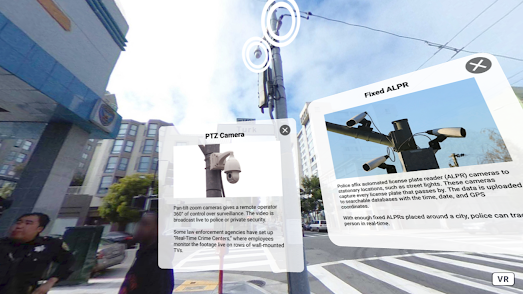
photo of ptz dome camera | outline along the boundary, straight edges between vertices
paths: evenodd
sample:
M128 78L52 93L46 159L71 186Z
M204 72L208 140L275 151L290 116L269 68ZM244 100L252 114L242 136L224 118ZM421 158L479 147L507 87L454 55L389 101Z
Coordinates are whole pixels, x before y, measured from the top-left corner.
M222 170L226 173L228 182L234 184L238 182L240 177L241 168L238 160L234 157L234 153L231 151L220 153L211 153L211 162L210 164L211 170Z

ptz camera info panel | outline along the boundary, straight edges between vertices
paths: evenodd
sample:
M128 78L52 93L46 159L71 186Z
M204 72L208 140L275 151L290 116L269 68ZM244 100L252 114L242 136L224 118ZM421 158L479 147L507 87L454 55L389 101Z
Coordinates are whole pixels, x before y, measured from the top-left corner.
M405 249L489 252L523 254L523 239L510 237L523 234L523 202L522 198L523 144L520 127L523 123L523 110L495 57L486 54L478 54L314 101L308 106L329 235L332 241L341 246L400 248ZM471 63L479 64L487 67L475 72ZM399 84L408 86L392 87Z
M291 119L279 120L239 122L235 124L219 124L216 128L196 127L204 132L191 135L176 133L173 127L160 128L159 196L158 200L159 220L159 267L171 268L178 272L196 272L213 270L287 272L303 272L304 260L298 175L295 171L297 159L295 121ZM211 136L208 134L229 134L242 133L244 136L230 137Z

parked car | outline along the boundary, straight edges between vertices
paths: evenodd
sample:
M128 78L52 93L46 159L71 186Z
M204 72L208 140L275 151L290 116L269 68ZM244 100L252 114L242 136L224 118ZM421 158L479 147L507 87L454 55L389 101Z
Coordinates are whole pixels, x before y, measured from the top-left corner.
M112 266L122 263L125 258L126 254L125 249L126 249L126 245L122 243L117 243L105 238L101 238L99 246L97 252L97 256L96 263L92 270L92 276L96 273L104 270Z
M318 232L323 231L327 231L327 225L326 220L316 220L318 221L313 221L310 226L311 227L311 231L316 231Z
M311 230L311 223L303 223L302 226L304 230L309 231Z
M122 243L126 245L126 249L133 248L136 244L136 243L133 238L133 235L130 234L125 232L110 232L102 237L105 239L117 243Z

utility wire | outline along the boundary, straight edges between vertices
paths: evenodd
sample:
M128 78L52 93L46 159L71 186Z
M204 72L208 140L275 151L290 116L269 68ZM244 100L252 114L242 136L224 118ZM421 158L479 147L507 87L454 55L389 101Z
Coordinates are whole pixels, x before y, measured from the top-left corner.
M510 79L520 74L521 73L523 73L523 70L520 71L509 77L506 79Z
M473 19L466 25L445 44L444 46L448 45L452 40L453 40L471 24L485 12L489 9L496 3L500 0L496 0L481 12ZM421 68L428 62L444 48L442 47L440 47L434 54L427 59L424 63L420 65L417 69L418 70Z
M502 20L507 16L510 14L517 8L521 5L523 4L523 1L522 1L514 7L512 9L499 19L490 26L483 31L477 36L464 46L452 56L449 60L449 61L451 60L465 48L481 36Z
M514 85L521 81L523 81L523 78L520 79L515 82L511 84Z
M391 35L396 37L422 42L427 44L427 45L449 50L457 52L464 52L473 54L480 53L478 52L461 49L429 41L424 39L407 36L394 33L383 30L377 29L362 25L354 24L342 21L321 16L313 14L310 12L308 12L308 15L330 21L335 22L341 23L349 26L358 27L382 33ZM523 59L504 55L489 53L492 55L503 58L515 60L519 61L523 61Z

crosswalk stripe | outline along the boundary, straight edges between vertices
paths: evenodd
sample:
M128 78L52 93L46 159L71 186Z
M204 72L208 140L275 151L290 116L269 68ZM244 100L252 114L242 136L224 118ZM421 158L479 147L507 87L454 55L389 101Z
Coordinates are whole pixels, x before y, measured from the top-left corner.
M515 260L519 260L523 262L523 257L520 257L513 255L498 254L488 253L488 255L495 257L501 258L505 258Z
M442 292L424 286L410 281L381 270L357 261L343 261L342 263L363 273L395 287L409 293L417 293L438 294L442 294Z
M465 262L453 259L451 259L425 254L419 254L415 256L425 259L457 266L468 268L473 270L477 270L486 272L490 273L501 272L506 272L507 270L481 265L478 264ZM514 273L516 278L519 279L523 279L523 274L519 273L515 272L517 273Z
M517 262L513 262L502 260L473 255L464 253L446 253L446 255L451 255L460 257L464 257L472 259L490 262L493 262L501 264L519 267L523 268L523 263Z
M349 285L319 265L307 266L307 268L309 273L313 275L330 290L334 293L353 294L362 294L354 288Z
M471 281L463 278L459 278L444 271L440 270L430 267L406 261L399 259L388 257L384 257L379 260L396 265L403 267L426 274L434 276L457 283L471 287L491 291L495 293L502 294L512 294L515 292L507 291L499 287L495 287L488 285Z

